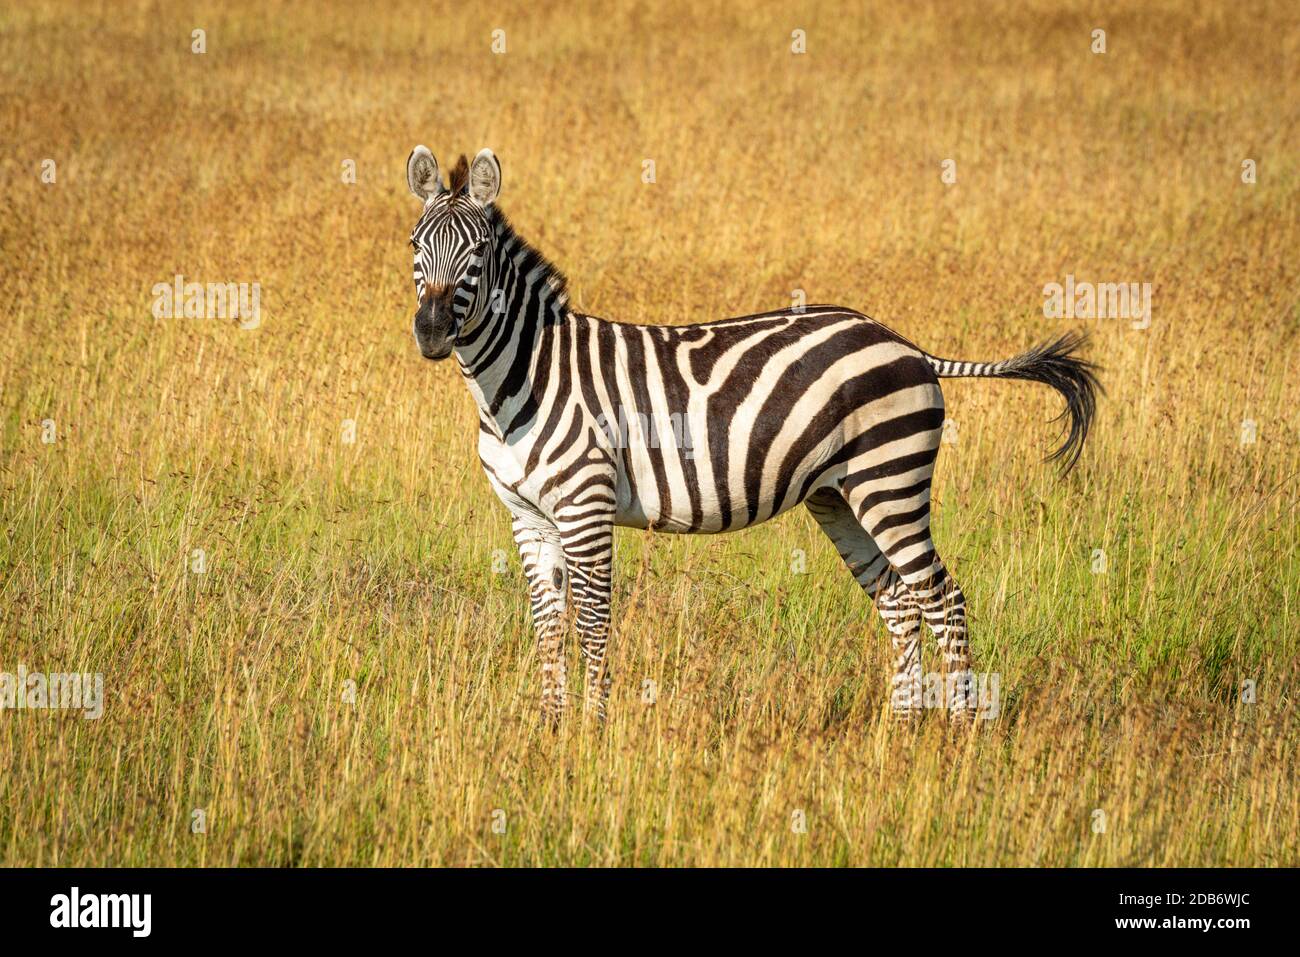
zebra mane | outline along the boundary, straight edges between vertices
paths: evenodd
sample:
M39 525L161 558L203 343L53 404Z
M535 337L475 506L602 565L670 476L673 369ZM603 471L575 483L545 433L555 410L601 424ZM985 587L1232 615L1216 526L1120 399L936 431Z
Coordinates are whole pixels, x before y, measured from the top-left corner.
M489 208L489 223L496 231L499 247L511 251L511 257L516 260L521 275L526 276L538 270L551 290L555 304L562 309L567 308L569 301L568 281L562 271L515 231L508 218L494 205Z
M469 177L469 165L465 155L461 154L457 163L451 172L448 190L454 198L466 187Z

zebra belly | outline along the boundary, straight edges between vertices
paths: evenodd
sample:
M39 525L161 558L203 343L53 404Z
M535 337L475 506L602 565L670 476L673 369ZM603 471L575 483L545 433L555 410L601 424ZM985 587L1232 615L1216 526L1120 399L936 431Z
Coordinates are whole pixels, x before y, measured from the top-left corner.
M804 458L780 489L761 481L756 493L737 481L729 462L744 462L751 457L752 423L743 420L711 424L696 416L691 446L659 444L631 444L623 450L616 481L616 525L682 534L711 534L758 525L798 505L809 494L833 480L834 475L820 476L821 466L843 443L843 433L837 429ZM725 445L727 455L716 454ZM764 458L769 449L759 449ZM748 507L756 500L757 510Z
M776 511L761 515L751 522L743 515L732 515L732 522L728 524L721 510L715 507L703 509L697 523L695 515L687 508L656 512L652 515L647 515L644 504L633 496L624 497L620 484L619 504L615 516L615 524L621 527L636 528L678 534L715 534L727 531L734 531L762 523L801 503L802 499L788 502ZM818 483L809 493L821 487L828 483Z

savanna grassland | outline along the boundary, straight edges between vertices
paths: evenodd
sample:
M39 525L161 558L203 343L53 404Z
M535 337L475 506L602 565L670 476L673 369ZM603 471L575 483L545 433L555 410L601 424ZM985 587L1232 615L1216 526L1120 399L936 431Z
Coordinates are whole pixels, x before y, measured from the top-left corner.
M1300 611L1297 26L1287 3L946 4L707 7L264 3L16 3L0 11L0 517L0 671L102 672L105 713L0 710L0 864L81 865L1294 865L1300 862ZM1071 327L1086 331L1107 392L1079 468L1064 478L1040 459L1057 437L1058 396L1033 384L946 381L950 434L935 483L936 541L970 599L976 668L1000 676L1000 716L955 735L937 711L912 730L887 720L889 641L872 609L803 509L743 534L692 539L619 531L611 720L599 735L575 716L555 738L540 729L528 603L506 516L477 466L475 408L453 365L423 362L413 343L406 155L423 141L445 165L489 145L503 164L502 208L568 274L577 306L613 318L674 324L789 306L794 291L863 310L943 357L996 360ZM1152 284L1151 321L1045 318L1043 286L1066 279ZM260 322L154 317L154 284L186 281L260 283Z

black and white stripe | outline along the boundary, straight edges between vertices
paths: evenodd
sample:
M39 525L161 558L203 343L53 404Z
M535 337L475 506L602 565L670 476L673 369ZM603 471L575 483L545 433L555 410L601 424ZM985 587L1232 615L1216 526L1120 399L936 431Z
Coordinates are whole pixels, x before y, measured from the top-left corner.
M1074 465L1094 412L1096 383L1090 364L1073 356L1081 341L1070 336L1007 360L983 364L935 358L867 316L842 307L822 305L677 327L614 323L572 310L562 275L516 234L494 203L500 187L500 166L487 150L477 157L462 188L426 190L424 215L415 229L417 290L440 290L420 302L432 325L416 336L427 357L454 353L480 411L479 457L494 489L514 516L514 530L530 585L543 671L543 710L558 719L566 693L561 625L571 596L586 667L588 709L603 717L610 682L606 656L613 527L620 525L683 533L719 533L758 524L802 503L819 523L884 618L897 654L891 704L900 715L913 715L921 705L920 624L923 619L937 636L949 679L947 704L954 717L968 718L974 706L964 596L937 553L930 535L930 485L945 416L939 377L966 376L1021 379L1049 384L1066 397L1070 431L1056 455ZM437 301L464 303L454 322L449 305L439 333Z

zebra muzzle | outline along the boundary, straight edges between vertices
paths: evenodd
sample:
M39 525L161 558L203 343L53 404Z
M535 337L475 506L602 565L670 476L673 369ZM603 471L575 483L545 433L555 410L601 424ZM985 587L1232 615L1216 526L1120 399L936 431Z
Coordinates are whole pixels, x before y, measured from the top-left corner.
M428 359L443 359L450 355L455 343L456 321L452 305L455 286L426 284L414 318L414 335L422 356Z

